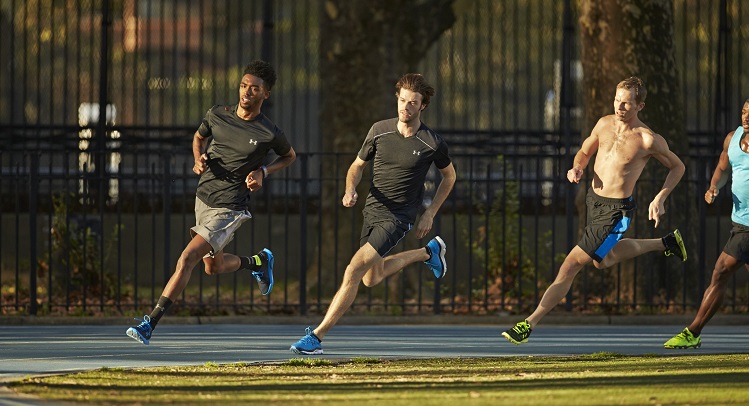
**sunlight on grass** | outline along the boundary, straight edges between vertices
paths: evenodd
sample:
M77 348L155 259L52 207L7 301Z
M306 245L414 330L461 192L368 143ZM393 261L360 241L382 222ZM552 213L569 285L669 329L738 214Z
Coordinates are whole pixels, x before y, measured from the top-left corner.
M291 404L316 403L320 404L353 403L400 405L487 405L520 403L524 405L681 404L749 404L749 392L745 387L749 379L749 354L719 355L629 356L615 353L602 353L565 357L521 357L393 360L370 358L356 358L349 361L318 358L293 358L283 363L250 364L242 363L222 365L207 362L204 366L131 369L106 368L75 374L29 378L8 385L12 390L54 402L68 402L78 404L182 404L199 405L264 403Z

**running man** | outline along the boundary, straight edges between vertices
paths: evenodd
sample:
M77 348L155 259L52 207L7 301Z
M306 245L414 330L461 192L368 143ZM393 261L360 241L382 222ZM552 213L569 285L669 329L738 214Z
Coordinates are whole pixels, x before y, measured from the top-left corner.
M664 250L667 256L675 255L684 261L688 258L680 232L676 230L661 238L651 239L621 239L630 223L636 207L632 194L637 181L649 159L653 157L669 170L662 188L649 205L649 220L654 220L656 229L660 223L660 217L665 213L664 202L684 174L685 168L681 160L670 150L664 138L654 132L637 117L645 105L646 91L643 81L636 77L631 77L617 84L614 102L614 114L605 116L599 120L575 157L572 168L567 172L567 179L574 184L579 182L590 159L596 153L592 186L586 197L588 223L579 242L569 253L562 264L555 280L544 294L538 307L530 316L502 334L506 339L515 344L526 343L532 330L564 297L569 290L575 277L584 266L592 262L600 270L648 252Z
M247 208L251 192L259 190L269 175L288 166L297 158L283 131L260 112L263 102L269 98L276 79L275 69L265 61L255 61L246 66L238 90L239 104L228 106L214 106L207 113L193 137L192 147L195 163L192 171L200 176L195 199L196 224L191 230L192 239L177 260L176 268L151 314L144 317L140 324L127 330L125 334L138 341L147 345L156 326L162 316L183 291L188 283L193 269L202 259L206 274L211 275L246 270L256 279L263 295L269 294L274 286L273 273L274 258L272 252L266 248L251 257L233 255L223 251L241 225L252 217ZM279 156L266 167L262 164L271 150Z
M443 176L431 204L422 214L416 228L416 238L423 238L431 230L434 217L452 189L456 179L455 171L448 153L448 147L440 136L421 122L420 114L428 105L436 90L419 74L410 73L403 76L396 84L398 118L377 122L371 128L355 160L347 172L346 187L342 202L345 207L353 207L358 199L356 188L369 161L373 161L373 175L371 187L363 211L364 221L360 239L360 247L346 268L341 285L334 297L321 324L314 331L308 326L305 336L289 348L293 353L309 355L324 353L320 342L354 302L360 282L370 288L412 263L424 261L438 279L444 277L447 270L444 241L438 236L429 241L426 247L386 256L412 228L422 202L426 175L433 162Z
M749 143L749 98L744 103L741 113L742 125L725 136L721 154L705 197L707 203L712 205L721 188L727 183L728 177L732 176L732 190L733 207L731 217L733 226L726 244L716 261L712 275L711 283L705 292L698 312L691 324L664 344L666 349L676 349L699 348L701 344L701 331L721 306L729 280L742 264L749 270L749 203Z

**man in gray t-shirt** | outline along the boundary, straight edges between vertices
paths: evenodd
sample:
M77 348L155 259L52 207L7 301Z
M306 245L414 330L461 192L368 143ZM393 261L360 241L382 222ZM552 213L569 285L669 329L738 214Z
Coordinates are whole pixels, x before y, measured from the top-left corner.
M438 235L429 241L426 247L386 256L414 225L424 192L424 180L433 162L443 177L437 189L432 203L422 214L416 226L416 237L423 238L431 230L434 217L452 189L456 176L446 145L440 136L420 121L420 114L427 106L435 91L420 74L406 74L397 82L398 118L377 122L372 126L356 159L349 169L346 178L346 190L342 200L344 206L353 207L358 198L356 187L368 162L373 161L373 180L363 211L364 222L360 239L360 248L354 255L346 269L342 283L320 325L315 329L307 328L306 335L290 347L291 352L308 355L323 353L321 340L353 303L361 280L369 288L412 263L424 261L438 279L443 277L447 269L445 258L446 245Z
M269 175L290 165L296 159L296 154L282 131L261 113L261 106L270 95L270 91L276 80L276 73L271 65L263 61L254 61L245 68L239 87L239 103L231 106L214 106L207 113L193 137L192 147L195 163L192 171L200 176L195 203L196 225L190 229L192 238L178 260L175 272L167 284L152 313L145 316L139 325L129 328L125 334L144 344L148 344L153 330L160 319L173 302L182 292L189 281L193 269L202 260L205 265L205 272L210 275L246 270L257 280L262 294L267 295L272 290L274 257L271 251L265 248L252 257L239 256L223 252L224 247L231 241L236 230L252 216L247 210L250 193L260 189ZM271 150L279 157L266 167L262 164Z

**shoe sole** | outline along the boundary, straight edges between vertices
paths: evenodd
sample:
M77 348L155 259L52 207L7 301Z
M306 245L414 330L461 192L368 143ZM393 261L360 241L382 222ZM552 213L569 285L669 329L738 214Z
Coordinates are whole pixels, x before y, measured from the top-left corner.
M141 343L145 345L149 345L149 340L141 336L141 335L138 331L133 328L129 328L126 332L126 335Z
M445 258L446 249L446 245L442 239L438 236L436 236L435 239L438 243L440 246L440 250L439 254L440 260L442 267L442 274L437 278L439 279L443 278L445 275L447 271L447 266Z
M687 259L687 254L685 246L680 232L677 228L674 232L674 235L676 239L678 245L681 251L682 255L682 260L684 263Z
M323 349L316 349L312 351L307 351L301 350L291 345L290 350L291 352L302 355L318 355L323 354Z
M528 340L527 338L521 341L518 341L512 338L507 332L503 332L502 335L505 338L512 343L516 345L520 345L520 344L528 342Z
M698 343L698 344L691 346L668 346L664 345L664 348L667 349L697 349L701 347L701 343Z
M269 288L267 292L266 293L262 293L262 295L266 295L270 294L274 285L273 271L274 263L274 257L272 253L269 249L265 248L263 250L266 254L268 261L268 265L267 270L268 268L269 284Z

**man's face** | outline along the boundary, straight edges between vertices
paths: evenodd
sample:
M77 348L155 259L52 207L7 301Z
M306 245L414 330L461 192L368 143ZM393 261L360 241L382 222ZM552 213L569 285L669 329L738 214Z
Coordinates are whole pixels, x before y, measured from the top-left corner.
M614 103L614 110L617 120L622 121L628 121L636 117L639 111L644 107L644 103L637 103L634 92L628 89L622 88L618 88L616 92Z
M743 107L741 113L742 122L742 126L744 129L745 133L749 133L749 102L748 102L743 105Z
M406 89L401 89L397 96L398 104L398 116L400 122L409 123L420 120L420 113L424 107L422 103L423 96L419 93L414 92Z
M252 110L256 107L260 107L263 101L269 97L270 92L265 90L264 83L262 79L249 74L245 74L242 79L239 88L239 105L245 110Z

